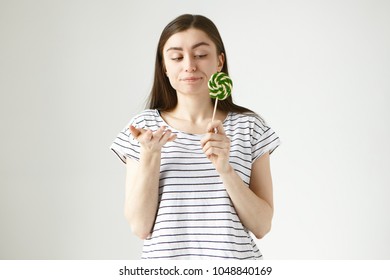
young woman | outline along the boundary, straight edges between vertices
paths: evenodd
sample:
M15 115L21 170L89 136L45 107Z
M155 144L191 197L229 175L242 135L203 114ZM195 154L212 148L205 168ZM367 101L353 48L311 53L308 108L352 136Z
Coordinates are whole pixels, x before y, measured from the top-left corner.
M111 148L126 165L126 184L125 215L134 233L144 240L142 258L181 259L261 259L262 255L251 236L250 232L257 238L261 238L270 231L273 214L273 195L269 156L279 144L279 139L272 129L266 125L258 115L247 109L234 104L231 97L219 102L215 120L211 121L214 103L210 97L207 83L213 73L221 71L228 74L227 58L224 46L217 28L208 18L197 15L181 15L168 24L161 34L157 50L154 80L148 109L135 116L114 141Z

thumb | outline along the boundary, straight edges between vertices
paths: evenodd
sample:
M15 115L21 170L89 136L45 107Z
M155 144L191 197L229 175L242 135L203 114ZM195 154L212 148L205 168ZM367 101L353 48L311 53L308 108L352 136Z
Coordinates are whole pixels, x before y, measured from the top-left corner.
M132 125L130 125L129 129L132 135L135 139L141 134L141 131L137 129L137 128Z
M225 134L223 126L221 121L220 120L216 120L209 123L207 129L208 132L212 132L220 134Z

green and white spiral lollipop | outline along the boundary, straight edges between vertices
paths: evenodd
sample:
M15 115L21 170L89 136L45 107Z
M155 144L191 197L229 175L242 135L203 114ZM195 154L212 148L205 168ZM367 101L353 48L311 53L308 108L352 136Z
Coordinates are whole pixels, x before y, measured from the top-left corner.
M230 78L226 73L222 72L217 72L212 75L208 82L208 86L210 91L210 94L211 98L222 100L226 99L231 93L233 84L231 79Z
M218 100L225 100L231 93L233 84L231 79L230 78L226 73L222 72L218 72L213 74L210 78L208 82L208 86L210 91L210 97L214 99L216 99L215 102L214 110L212 120L213 121L214 119L217 107Z

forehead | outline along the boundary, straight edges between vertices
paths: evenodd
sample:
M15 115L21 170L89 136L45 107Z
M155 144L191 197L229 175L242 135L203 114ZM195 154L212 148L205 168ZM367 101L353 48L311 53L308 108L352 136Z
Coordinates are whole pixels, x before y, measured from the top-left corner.
M180 32L173 34L167 41L164 46L164 51L170 48L178 48L189 49L193 46L201 42L204 42L208 44L210 48L216 49L216 47L214 43L207 34L203 31L198 29L190 28L190 29Z

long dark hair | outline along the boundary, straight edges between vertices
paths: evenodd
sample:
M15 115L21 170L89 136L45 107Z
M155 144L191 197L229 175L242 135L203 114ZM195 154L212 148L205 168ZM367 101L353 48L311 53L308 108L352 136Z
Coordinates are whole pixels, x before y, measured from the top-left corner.
M161 34L158 44L155 63L155 70L153 86L149 97L148 104L149 109L157 109L163 111L168 111L174 108L177 104L177 98L175 89L171 85L168 78L165 74L165 68L163 58L163 48L168 39L173 35L179 32L185 31L191 28L199 29L207 34L216 46L217 52L218 55L222 53L224 54L225 60L221 71L228 74L228 67L226 51L221 37L217 28L211 20L203 16L199 15L184 14L171 21L164 29ZM224 100L220 100L217 105L219 110L226 112L249 113L253 113L251 110L234 104L231 95Z

